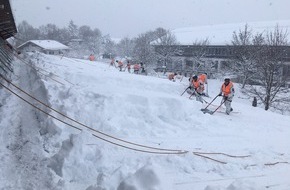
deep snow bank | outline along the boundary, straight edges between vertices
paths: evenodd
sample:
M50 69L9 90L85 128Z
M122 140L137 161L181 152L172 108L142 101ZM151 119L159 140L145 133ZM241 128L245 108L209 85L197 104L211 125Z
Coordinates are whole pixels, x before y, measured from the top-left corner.
M188 95L179 96L188 83L185 79L181 82L172 82L154 77L142 76L119 71L105 63L57 57L39 54L31 58L39 61L37 66L46 70L46 75L41 77L47 91L47 100L52 107L77 121L118 138L149 146L186 150L190 151L183 155L170 155L148 154L125 149L93 137L90 130L77 131L58 121L53 120L53 125L57 126L56 135L51 135L47 148L49 158L47 163L55 174L54 179L62 189L195 189L262 189L270 185L272 189L288 186L289 170L288 165L282 162L289 160L289 118L259 109L251 107L248 101L238 98L242 95L237 93L233 103L234 109L240 113L227 116L221 112L211 116L203 113L199 109L205 106L198 102L188 99ZM250 155L244 158L232 157L221 154L207 156L227 164L223 164L194 154L192 152L220 152L232 155ZM209 92L212 97L219 91L221 81L211 80ZM71 124L77 125L62 116L56 114L58 118L65 120ZM270 165L264 165L277 162L280 164Z

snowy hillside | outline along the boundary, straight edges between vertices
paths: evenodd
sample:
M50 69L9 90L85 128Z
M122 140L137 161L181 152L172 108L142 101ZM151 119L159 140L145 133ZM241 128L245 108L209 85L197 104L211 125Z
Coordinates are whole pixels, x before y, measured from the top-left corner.
M188 98L188 94L180 96L189 83L185 77L182 81L172 82L166 79L120 72L115 68L104 62L93 62L41 54L29 56L37 67L33 68L19 60L15 61L15 75L10 86L4 80L0 82L9 88L0 88L0 133L1 137L0 156L0 189L16 189L115 190L193 190L235 190L266 189L285 190L290 189L290 148L290 117L252 107L250 100L243 99L236 84L237 92L232 104L235 112L228 116L221 110L213 115L204 114L199 110L207 105ZM209 79L209 95L213 98L218 94L222 81ZM27 103L11 93L8 89L23 98ZM222 99L218 98L213 104L218 105ZM215 105L209 109L216 109ZM211 98L204 99L209 102ZM36 106L30 106L27 102ZM31 98L28 94L36 98ZM23 91L16 88L20 87Z

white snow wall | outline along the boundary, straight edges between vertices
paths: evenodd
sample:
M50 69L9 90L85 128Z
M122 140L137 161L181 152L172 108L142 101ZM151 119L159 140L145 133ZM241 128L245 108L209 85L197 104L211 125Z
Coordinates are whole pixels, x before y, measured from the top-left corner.
M62 189L62 183L58 183L55 179L55 174L61 175L61 169L64 157L69 153L69 149L60 156L58 150L63 150L63 147L70 147L70 138L63 143L50 139L57 137L61 132L47 115L34 108L10 93L5 88L0 88L0 130L2 145L0 149L0 168L4 168L0 172L1 185L0 189ZM22 62L18 60L13 62L14 72L12 76L12 82L44 103L49 104L47 92L41 79L36 70L26 65ZM9 86L2 80L1 82L19 94L23 96L22 94L10 85ZM45 111L50 112L44 106L38 103L36 105ZM24 97L31 102L36 102L27 96Z

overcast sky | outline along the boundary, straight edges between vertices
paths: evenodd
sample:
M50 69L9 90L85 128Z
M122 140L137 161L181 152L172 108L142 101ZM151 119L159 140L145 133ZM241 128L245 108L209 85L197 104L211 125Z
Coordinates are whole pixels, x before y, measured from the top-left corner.
M60 27L67 26L71 19L79 26L88 25L92 28L99 28L103 34L109 34L113 37L119 38L126 37L135 37L139 34L160 27L167 29L172 29L203 25L244 22L257 21L280 20L290 20L290 0L10 0L17 25L21 21L25 20L30 24L36 27L50 23L55 24Z

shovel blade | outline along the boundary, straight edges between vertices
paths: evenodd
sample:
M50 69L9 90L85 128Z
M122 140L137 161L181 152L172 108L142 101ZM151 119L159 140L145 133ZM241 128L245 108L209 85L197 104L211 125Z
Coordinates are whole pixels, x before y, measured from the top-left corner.
M205 113L212 114L213 114L213 111L212 111L208 109L201 109L201 110L205 115Z

